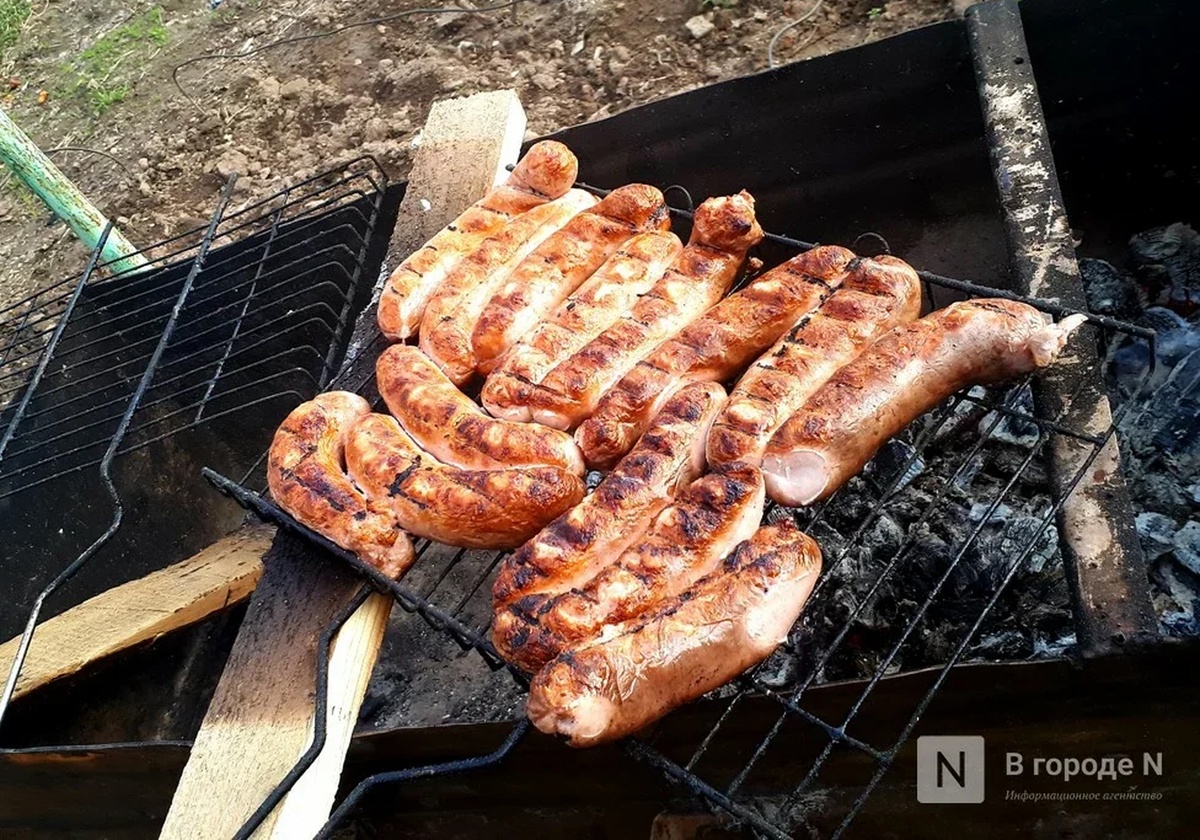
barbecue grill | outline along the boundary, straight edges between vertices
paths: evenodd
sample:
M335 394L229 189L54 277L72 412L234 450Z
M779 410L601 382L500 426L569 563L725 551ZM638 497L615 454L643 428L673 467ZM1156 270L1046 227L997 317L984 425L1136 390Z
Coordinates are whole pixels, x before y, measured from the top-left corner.
M2 316L0 491L8 579L20 582L2 627L35 632L44 595L66 589L74 602L198 549L239 523L239 504L292 536L285 550L333 555L373 586L391 593L406 615L393 626L365 715L386 727L431 727L430 740L381 735L349 765L351 783L322 834L331 835L352 818L387 819L372 791L389 784L417 808L423 791L448 811L461 793L439 779L524 776L532 789L559 791L537 763L612 773L611 750L576 759L531 733L520 708L527 677L503 663L487 641L491 576L505 553L456 550L421 541L414 571L395 584L293 520L263 495L262 455L278 421L297 403L328 387L371 393L374 359L382 347L368 303L402 192L366 160L347 173L319 176L241 212L227 214L228 185L209 225L149 250L150 268L99 279L96 254L84 272L24 301ZM1051 700L1054 714L1113 714L1105 699L1138 679L1154 700L1170 689L1175 713L1197 704L1181 669L1195 664L1195 646L1162 640L1114 444L1137 395L1108 414L1100 361L1117 344L1154 344L1153 330L1094 313L1070 345L1077 364L1001 388L960 393L887 446L860 477L813 510L768 507L767 520L790 516L823 545L826 569L803 617L779 652L743 677L620 746L637 781L659 771L688 802L713 808L761 837L880 829L888 809L913 819L911 782L890 785L924 717L939 707L971 733L1009 719L1006 704ZM1131 231L1186 216L1196 205L1195 132L1178 103L1199 69L1185 39L1195 14L1167 3L1026 1L981 4L964 21L942 24L862 48L695 91L555 135L579 154L583 185L597 192L638 180L662 186L685 235L692 198L751 189L769 235L758 256L774 265L813 244L790 234L903 256L918 267L932 306L973 295L1022 299L1057 317L1087 308L1065 210L1091 255L1112 256ZM181 650L227 639L236 616L211 623L116 670L75 684L36 709L15 703L2 722L13 767L32 750L72 752L80 707L145 710L109 740L186 739L196 726L222 662L212 656L179 666ZM320 748L315 745L242 828L247 837ZM1128 737L1099 753L1162 749L1169 732L1146 724L1144 743ZM1045 735L1035 714L1005 745L1029 750ZM962 659L990 662L1053 656L1046 666L955 667ZM315 701L322 707L327 675L319 654ZM980 702L992 717L971 719L960 710ZM348 610L331 622L318 645L324 649ZM1155 118L1153 137L1125 130ZM595 796L629 789L609 780ZM151 677L120 685L133 668ZM1155 382L1152 363L1134 384ZM37 557L37 576L18 565Z

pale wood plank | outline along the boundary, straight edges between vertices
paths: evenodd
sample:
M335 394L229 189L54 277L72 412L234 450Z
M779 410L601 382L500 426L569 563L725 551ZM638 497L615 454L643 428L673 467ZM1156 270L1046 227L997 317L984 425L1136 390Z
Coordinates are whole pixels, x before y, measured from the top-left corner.
M16 699L57 679L73 674L104 658L200 620L214 612L248 597L262 574L262 557L270 545L274 529L262 525L243 528L182 562L108 590L38 625L13 694ZM19 637L0 645L0 673L7 674L19 645Z

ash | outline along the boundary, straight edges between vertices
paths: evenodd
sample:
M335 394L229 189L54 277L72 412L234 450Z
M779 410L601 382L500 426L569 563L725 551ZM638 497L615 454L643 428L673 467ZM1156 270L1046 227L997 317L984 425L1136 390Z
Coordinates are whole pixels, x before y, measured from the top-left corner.
M1101 260L1082 260L1080 265L1092 309L1119 317L1156 330L1155 343L1126 337L1111 342L1106 349L1106 375L1114 411L1128 410L1118 425L1123 462L1135 511L1137 532L1146 555L1154 603L1164 634L1183 637L1200 635L1197 600L1200 596L1200 233L1179 223L1141 233L1130 239L1128 264L1121 269Z

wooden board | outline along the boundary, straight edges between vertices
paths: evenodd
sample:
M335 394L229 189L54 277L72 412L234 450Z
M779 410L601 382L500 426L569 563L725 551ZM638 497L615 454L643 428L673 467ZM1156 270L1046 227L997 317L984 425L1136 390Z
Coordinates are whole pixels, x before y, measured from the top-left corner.
M250 595L262 573L262 556L270 545L274 529L263 525L243 528L184 561L108 590L40 624L35 633L13 694L16 699L59 678L74 674L99 660L195 622ZM0 645L0 673L7 675L20 642L19 637Z
M234 834L290 770L312 742L317 640L330 622L357 595L361 583L346 570L281 533L265 560L265 571L185 767L160 836L166 838L227 838ZM451 221L504 177L506 164L516 161L526 122L516 94L506 90L433 105L399 213L392 253L402 258ZM315 762L254 834L258 837L311 837L327 819L338 786L342 765L391 607L390 598L373 594L337 635L331 660L326 744ZM373 304L359 316L351 355L332 387L358 389L363 383L357 379L380 348Z

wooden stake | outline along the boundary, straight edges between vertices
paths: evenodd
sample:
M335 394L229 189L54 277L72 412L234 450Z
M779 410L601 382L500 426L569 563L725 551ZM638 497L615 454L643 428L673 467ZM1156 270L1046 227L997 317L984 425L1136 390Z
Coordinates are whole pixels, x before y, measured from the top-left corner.
M355 597L362 583L346 569L324 557L319 557L292 538L280 533L265 561L265 570L194 745L160 836L167 838L227 838L233 835L296 763L312 741L316 641L332 619ZM389 253L402 258L413 251L506 176L505 165L516 161L525 126L525 115L514 92L504 90L435 104L426 123ZM329 817L343 762L391 608L391 597L375 594L362 604L336 637L329 665L329 707L325 710L327 733L322 753L256 831L255 838L311 837ZM360 315L357 333L376 319L373 306Z

